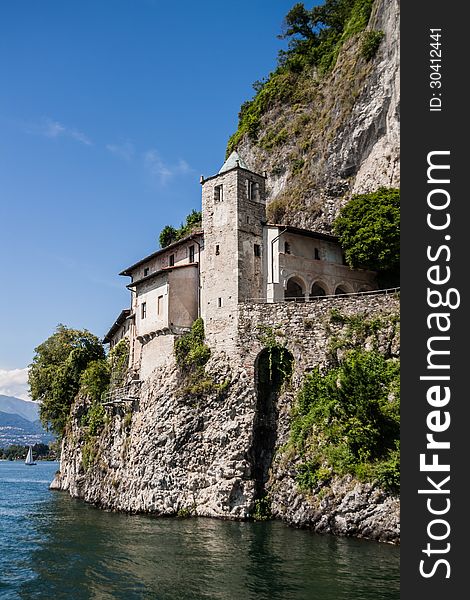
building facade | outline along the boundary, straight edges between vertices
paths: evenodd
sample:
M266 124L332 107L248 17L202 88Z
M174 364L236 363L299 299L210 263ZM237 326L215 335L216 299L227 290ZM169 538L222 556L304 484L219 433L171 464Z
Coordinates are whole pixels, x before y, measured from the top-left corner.
M233 152L216 175L202 179L202 229L144 258L119 274L130 277L131 306L126 315L130 345L130 368L143 379L152 371L165 363L172 354L175 337L189 328L196 318L203 317L208 343L229 347L235 340L238 330L238 305L248 302L276 302L285 301L304 302L319 296L345 294L376 289L375 273L367 270L352 269L345 264L342 250L335 236L266 222L266 176L251 171L237 153ZM112 344L121 331L117 325L120 316L104 340Z

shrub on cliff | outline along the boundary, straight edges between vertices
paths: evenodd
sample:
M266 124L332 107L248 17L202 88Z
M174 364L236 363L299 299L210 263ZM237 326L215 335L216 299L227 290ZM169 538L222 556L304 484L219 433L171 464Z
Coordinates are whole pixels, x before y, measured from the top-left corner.
M302 95L302 87L306 81L323 76L333 68L340 51L345 41L364 30L368 23L372 8L373 0L327 0L309 9L302 3L296 3L286 15L279 38L288 40L288 48L279 52L278 64L274 71L266 78L253 84L255 96L242 104L239 114L238 130L229 139L227 147L227 157L236 148L245 135L256 140L262 124L262 118L275 104L290 103L295 104Z
M68 328L63 325L58 325L56 332L36 348L33 361L29 367L28 379L32 399L40 402L40 420L46 428L55 432L60 438L63 434L72 403L79 390L81 376L90 364L105 358L105 351L99 339L87 330L77 330Z
M399 453L398 448L400 428L399 385L399 364L397 360L387 359L377 352L356 349L347 352L340 365L323 372L317 368L308 375L299 394L291 427L291 443L307 460L298 467L297 482L303 488L312 488L334 475L352 474L363 480L378 480L383 487L396 491L399 485Z
M99 401L109 385L110 379L110 367L109 362L105 359L101 359L90 362L86 369L83 372L80 377L80 392L95 401Z
M193 372L201 372L210 357L210 349L204 344L204 326L202 318L198 318L193 324L190 331L175 341L175 355L178 366L186 373Z
M178 229L170 225L166 225L161 232L159 238L160 247L164 248L172 243L181 239L189 235L194 231L201 227L202 219L202 212L193 209L186 217L185 220Z
M127 338L123 338L110 350L107 359L109 364L110 374L110 381L111 387L116 388L123 386L125 383L128 370L130 348L129 339Z
M198 318L193 324L190 331L183 335L175 341L174 349L176 361L182 375L182 384L180 388L180 395L189 399L201 399L207 395L214 392L221 394L227 389L230 384L230 380L226 380L220 383L216 383L212 377L206 373L205 366L211 355L210 349L205 343L204 324L202 318Z
M388 274L390 279L398 280L398 276L400 256L400 193L398 189L382 187L373 193L355 195L341 210L333 225L334 231L339 238L344 251L347 264L355 268L366 268L377 271L383 275Z

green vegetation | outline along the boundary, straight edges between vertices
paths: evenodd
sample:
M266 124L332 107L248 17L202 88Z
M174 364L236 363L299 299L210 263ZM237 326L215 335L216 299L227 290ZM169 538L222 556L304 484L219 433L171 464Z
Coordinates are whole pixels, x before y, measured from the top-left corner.
M205 344L204 326L202 318L199 318L194 321L190 331L175 341L175 355L178 366L186 373L200 372L204 367L210 357L210 350Z
M380 272L382 276L396 283L399 277L400 247L400 193L398 189L382 187L373 193L355 195L341 210L333 225L334 231L338 237L345 253L347 263L352 267L366 268Z
M261 498L255 500L253 510L250 515L251 518L256 521L266 521L272 518L270 498L266 495Z
M102 432L109 420L104 407L99 401L94 401L83 415L81 419L81 424L84 443L82 446L82 464L84 469L87 470L92 466L96 458L98 450L98 437Z
M127 411L124 416L122 422L122 426L125 431L127 431L130 429L132 422L132 413L131 411Z
M396 492L399 488L399 439L400 419L399 396L399 362L385 357L373 350L352 349L346 352L340 364L322 372L317 368L308 375L298 395L292 423L290 445L306 459L298 466L296 479L300 488L307 491L328 483L332 476L350 474L363 481L378 481L383 488Z
M7 460L19 460L17 459L25 460L29 446L25 446L17 444L13 444L5 448L0 448L0 459ZM56 460L56 453L52 447L42 443L37 443L32 446L33 458L36 460Z
M182 396L187 398L200 399L210 393L215 391L221 393L225 391L230 384L230 380L226 380L221 383L216 383L213 378L206 373L205 366L210 357L211 353L209 347L205 344L204 325L202 318L198 318L193 324L190 331L175 341L174 351L177 364L183 376L183 384L180 390Z
M81 376L91 363L105 358L104 349L98 338L86 330L74 330L59 324L55 333L35 349L35 355L29 369L28 377L32 399L40 402L40 419L46 428L55 432L60 438L63 434L69 414L71 405L80 388Z
M378 30L376 31L372 30L364 32L361 43L361 47L360 51L363 58L368 61L372 59L376 54L382 40L384 36L384 32Z
M387 352L386 358L390 358L390 346L399 326L399 316L395 315L367 318L363 314L345 315L336 309L330 310L330 322L328 326L330 335L328 346L328 357L331 365L338 366L340 363L340 357L345 351L360 348L366 346L375 351L379 351L381 334L388 329L388 336L386 352ZM334 333L330 326L341 326L338 331Z
M92 361L83 372L80 377L80 392L95 401L99 401L109 385L110 379L110 362L103 358L103 359Z
M196 506L195 508L195 505L191 507L183 507L178 510L176 516L179 518L190 518L195 512Z
M93 464L96 458L97 454L97 449L96 445L97 439L93 436L87 437L83 446L82 447L82 465L85 471L89 470Z
M108 362L110 370L110 387L115 388L122 387L125 383L128 370L129 358L129 338L123 338L111 349L108 355Z
M261 125L261 120L268 110L281 101L295 103L303 81L312 77L312 69L319 79L333 68L341 48L348 39L363 32L368 22L374 0L327 0L321 5L308 9L301 3L295 4L285 17L281 39L288 39L288 49L280 51L276 69L267 78L252 84L256 95L241 106L237 131L231 136L227 148L227 157L236 147L246 134L256 141ZM372 37L368 34L363 40L361 54L367 61L373 56L382 38L377 36ZM287 132L282 129L277 133L270 133L262 143L267 149L284 142L287 138Z
M275 387L278 392L282 385L290 380L293 368L293 358L291 354L284 345L279 342L277 338L280 334L279 330L275 330L271 327L264 325L258 325L258 339L264 348L260 355L259 374L259 384L271 389L271 393Z
M326 0L323 4L316 6L309 10L304 7L303 3L296 3L285 18L283 35L278 36L282 39L289 38L288 50L280 52L280 62L293 70L302 70L310 66L316 66L321 73L325 73L334 66L339 50L344 42L353 35L362 32L367 25L372 7L372 0Z
M94 362L89 365L81 377L80 393L92 400L91 404L87 404L85 411L81 419L82 432L85 443L82 447L82 464L85 470L91 468L97 455L98 443L98 438L110 420L101 401L106 390L120 387L125 384L128 369L129 349L129 342L127 338L123 338L111 349L106 358ZM132 418L132 413L126 413L123 422L129 420L129 426Z
M35 350L36 354L29 369L29 381L32 398L41 402L40 417L43 424L61 438L64 434L73 401L78 393L90 400L85 404L85 411L81 418L81 425L85 430L84 435L85 443L83 452L87 466L92 465L93 449L97 438L105 427L108 418L101 402L104 394L108 389L124 385L128 367L129 345L127 338L122 340L105 356L104 348L97 337L87 331L73 330L59 324L55 333Z
M203 320L199 317L193 324L190 331L175 341L174 351L177 364L183 374L184 384L180 390L183 397L200 398L213 390L215 385L213 379L207 376L205 370L205 366L210 357L210 350L204 342L205 337Z
M125 384L128 369L129 353L129 339L123 338L110 350L107 357L91 362L82 374L80 378L80 393L86 396L95 402L99 402L105 393L110 389L121 387Z
M88 429L87 433L91 436L96 436L100 434L104 427L107 421L106 412L104 406L98 402L94 402L90 407L83 417L81 422L82 426L86 426Z
M189 235L194 231L201 227L202 219L202 213L193 209L191 213L186 216L185 222L181 224L180 228L177 229L170 225L166 225L161 232L159 238L160 247L164 248L172 243L181 239Z

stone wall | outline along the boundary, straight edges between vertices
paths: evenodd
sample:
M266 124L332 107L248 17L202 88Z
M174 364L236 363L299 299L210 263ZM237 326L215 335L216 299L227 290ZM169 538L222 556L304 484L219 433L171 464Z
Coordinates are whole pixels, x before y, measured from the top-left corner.
M244 304L239 306L239 322L240 336L239 343L240 359L248 374L249 379L256 380L256 360L263 348L263 331L273 332L278 342L288 348L294 358L293 388L279 397L276 402L277 424L276 440L269 479L265 487L269 497L273 516L296 526L308 527L317 532L368 538L395 543L400 539L399 497L388 494L371 484L359 482L350 476L333 480L327 493L318 496L301 492L295 480L298 465L303 461L302 457L283 450L290 436L291 414L296 394L302 383L306 374L316 366L325 366L330 359L329 348L332 336L341 336L345 329L339 320L332 323L332 311L337 311L347 317L363 316L365 320L380 319L383 325L372 339L366 339L364 343L366 349L378 343L379 350L388 356L399 358L400 349L398 316L399 312L399 295L395 293L323 298L307 303Z
M87 399L79 398L73 407L70 428L63 442L60 471L52 485L104 508L161 515L187 514L240 519L248 518L254 509L257 491L254 433L258 407L255 367L263 342L259 327L270 327L295 357L293 389L277 399L276 451L284 444L289 434L291 408L306 371L326 360L331 326L330 317L332 308L344 314L373 316L398 314L399 299L395 294L357 297L323 299L307 304L243 304L238 307L239 329L238 343L233 353L228 354L220 347L212 347L212 355L206 367L206 379L211 383L204 394L186 389L187 382L172 360L154 370L142 386L140 397L131 410L123 406L109 407L106 427L93 442L92 461L84 465L83 457L90 443L81 417L87 409ZM309 527L317 531L395 542L399 541L399 500L369 484L361 484L349 478L333 482L330 493L320 501L299 491L295 481L295 463L300 458L295 456L286 461L274 460L266 487L269 494L274 516L294 525ZM399 350L395 332L383 331L383 341L397 355Z
M315 366L325 362L329 335L328 331L331 311L336 310L347 316L360 314L366 318L381 315L398 314L400 301L398 293L370 293L372 294L330 297L320 297L307 303L283 302L269 304L263 303L244 303L239 305L239 334L238 347L242 362L246 368L253 372L256 357L263 347L262 331L264 327L272 328L279 342L286 346L294 356L297 374L301 376Z

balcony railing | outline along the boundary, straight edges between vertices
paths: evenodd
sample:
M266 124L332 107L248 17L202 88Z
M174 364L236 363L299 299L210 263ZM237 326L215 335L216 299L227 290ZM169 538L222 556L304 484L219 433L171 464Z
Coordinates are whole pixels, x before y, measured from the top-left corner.
M271 300L264 298L249 298L245 300L245 302L260 303L282 303L287 302L308 303L337 298L343 298L378 295L392 295L400 292L400 287L394 287L385 289L365 291L344 293L332 295L314 296L308 296L307 298L304 296L287 297Z
M124 403L132 403L137 400L138 400L140 396L138 383L134 382L132 384L116 388L111 389L103 396L102 401L103 405L107 406L114 405Z

